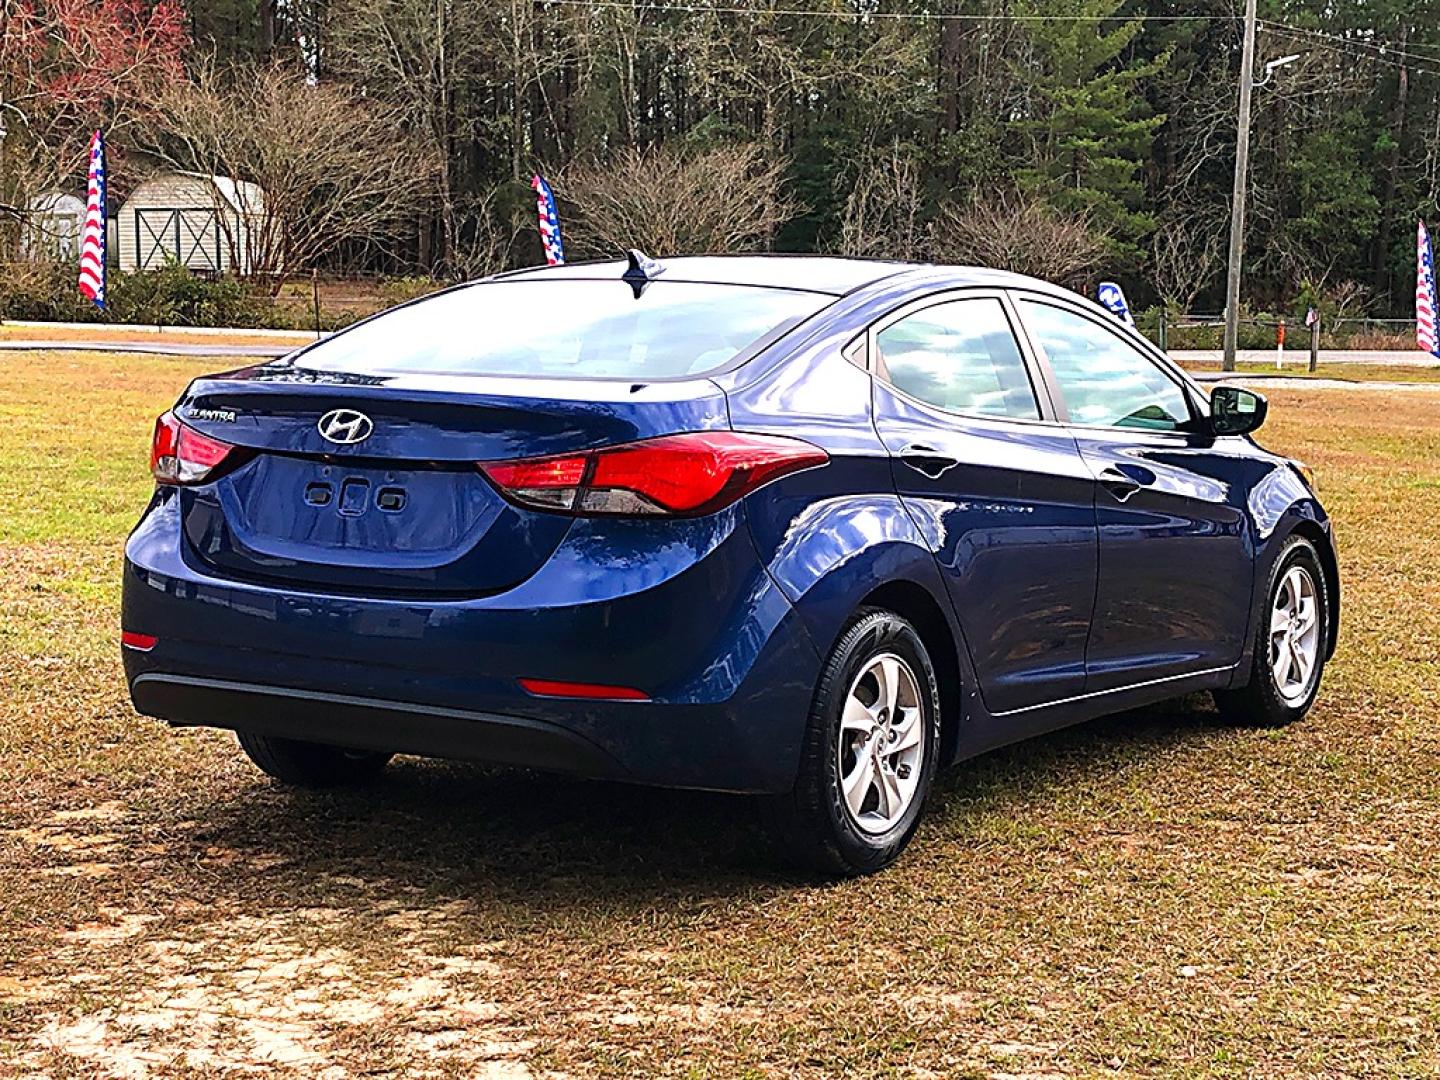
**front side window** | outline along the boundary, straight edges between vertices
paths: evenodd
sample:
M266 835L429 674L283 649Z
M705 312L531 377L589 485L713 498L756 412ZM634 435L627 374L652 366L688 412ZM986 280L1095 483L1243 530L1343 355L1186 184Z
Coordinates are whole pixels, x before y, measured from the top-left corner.
M952 412L1037 420L1040 414L1023 358L1001 301L993 297L974 297L931 306L891 324L876 335L875 373L912 397Z
M1036 301L1020 300L1024 318L1038 344L1044 350L1073 423L1094 426L1109 426L1174 431L1190 420L1190 408L1184 391L1146 355L1107 329L1074 312Z
M720 369L762 337L803 320L834 300L834 296L797 290L662 280L652 283L637 299L629 285L619 280L560 279L543 281L487 282L448 291L386 313L311 347L296 359L298 367L362 375L453 373L478 375L645 379L698 375Z

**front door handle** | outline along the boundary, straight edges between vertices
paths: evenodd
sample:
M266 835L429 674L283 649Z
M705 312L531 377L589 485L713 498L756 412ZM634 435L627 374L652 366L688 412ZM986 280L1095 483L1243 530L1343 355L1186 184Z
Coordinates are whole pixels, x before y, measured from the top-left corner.
M1108 467L1099 474L1098 481L1118 502L1125 502L1139 490L1143 485L1140 481L1117 468Z
M909 444L901 450L899 456L903 463L931 479L937 479L947 471L959 463L957 458L945 454L934 447L923 444Z

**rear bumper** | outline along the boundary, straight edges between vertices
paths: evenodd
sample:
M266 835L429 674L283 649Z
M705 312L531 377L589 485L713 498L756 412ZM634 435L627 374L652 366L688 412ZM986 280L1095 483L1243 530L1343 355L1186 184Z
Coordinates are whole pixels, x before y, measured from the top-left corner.
M400 703L364 697L150 672L136 677L130 688L136 711L183 726L203 721L204 725L347 747L533 767L592 776L624 778L628 770L605 750L564 727L539 720Z
M643 546L634 531L649 524L580 521L538 574L506 594L473 599L381 598L328 595L225 579L199 561L183 537L173 499L153 503L126 545L122 629L158 639L150 651L122 650L135 709L178 725L214 726L343 745L542 768L663 785L733 791L782 792L791 788L820 661L798 615L760 565L738 510L678 524L662 545ZM640 688L648 702L536 698L519 687L519 677L597 683Z

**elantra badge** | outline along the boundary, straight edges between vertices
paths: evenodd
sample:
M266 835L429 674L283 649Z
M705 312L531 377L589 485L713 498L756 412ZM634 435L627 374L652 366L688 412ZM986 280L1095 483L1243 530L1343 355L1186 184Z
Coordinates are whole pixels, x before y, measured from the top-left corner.
M358 411L343 408L329 411L322 416L317 424L320 435L329 441L343 445L359 443L369 437L373 430L373 423L369 417Z
M227 423L235 423L237 414L234 410L214 408L190 408L187 413L188 419L205 420Z

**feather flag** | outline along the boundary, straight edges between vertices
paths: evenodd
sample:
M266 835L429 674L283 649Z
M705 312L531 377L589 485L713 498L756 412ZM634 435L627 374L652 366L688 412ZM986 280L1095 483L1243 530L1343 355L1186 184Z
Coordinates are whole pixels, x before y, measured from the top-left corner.
M1440 344L1437 340L1437 300L1436 279L1432 246L1424 222L1418 224L1416 306L1416 342L1421 350L1440 356Z
M104 143L102 132L97 129L92 139L89 158L86 213L81 238L78 287L80 292L103 310L105 306L106 276L106 182Z
M532 185L537 197L538 225L547 264L553 266L565 263L563 243L555 200L551 188L542 176L535 174L532 179Z
M1111 282L1101 282L1097 291L1097 301L1108 309L1121 321L1133 327L1134 323L1128 304L1122 289L1118 284Z

